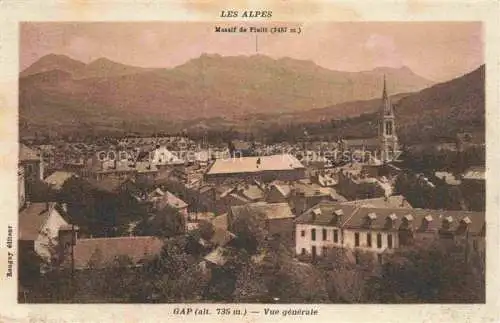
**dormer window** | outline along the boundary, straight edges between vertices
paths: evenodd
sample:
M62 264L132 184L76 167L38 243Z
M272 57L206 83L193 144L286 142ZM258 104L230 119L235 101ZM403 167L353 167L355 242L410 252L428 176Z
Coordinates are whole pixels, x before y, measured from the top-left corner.
M413 215L409 214L408 214L404 216L404 220L407 222L412 222L414 218Z
M457 230L457 233L465 233L467 230L470 223L472 223L472 222L470 218L466 216L460 222L460 224Z
M386 222L386 226L385 224L386 229L392 229L394 226L394 224L397 219L397 218L396 214L393 213L388 216L387 215Z
M468 225L473 222L471 220L467 215L466 217L465 217L461 220L461 224L464 223L462 224Z
M335 219L337 225L340 225L342 217L343 217L344 213L342 209L339 209L334 211Z
M445 230L450 230L452 221L453 221L453 218L450 216L446 217L445 217L442 222L442 229Z
M315 221L317 217L317 216L321 215L321 210L320 208L316 208L312 210L312 220Z
M370 227L371 226L373 221L376 220L377 216L376 214L377 213L371 212L366 216L365 221L365 225L366 227Z
M432 216L430 215L428 215L424 217L422 221L422 230L426 230L428 229L430 225L433 220Z

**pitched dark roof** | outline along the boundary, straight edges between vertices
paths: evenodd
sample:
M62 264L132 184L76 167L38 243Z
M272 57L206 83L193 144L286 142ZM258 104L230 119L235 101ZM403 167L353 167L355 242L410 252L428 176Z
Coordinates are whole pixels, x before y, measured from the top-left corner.
M403 195L392 195L392 196L367 199L348 201L342 203L345 205L353 205L366 207L379 208L412 208L412 207Z
M349 219L352 214L357 210L358 206L347 205L343 205L336 202L320 202L320 203L312 207L304 212L295 219L295 223L305 223L321 225L333 225L340 226L345 224ZM339 223L337 223L337 217L339 217Z
M47 221L56 204L55 202L51 202L47 204L45 203L31 203L21 210L19 214L19 234L18 239L20 240L33 241L37 239L41 232L41 230Z
M40 155L34 150L30 148L23 144L20 144L19 151L19 161L40 161Z
M292 212L288 203L275 203L257 202L243 205L233 206L231 208L231 213L234 218L239 217L250 217L255 216L267 219L276 219L293 218L294 216Z
M468 223L468 232L477 235L484 234L485 226L485 212L454 211L423 209L387 208L379 208L348 205L332 202L322 202L307 210L295 219L296 223L304 223L321 225L342 226L353 229L388 230L397 230L403 227L418 231L436 232L443 227L443 221L450 220L449 229L451 232L458 233L464 228L461 224ZM342 210L343 214L342 221L339 225L335 220L335 211Z
M79 239L77 240L73 250L74 254L74 263L76 269L83 269L88 267L89 263L98 268L102 268L111 265L116 258L122 256L128 256L134 265L144 260L150 259L161 252L163 245L163 241L155 237L147 236L134 236L132 237L121 237L101 238ZM67 261L64 265L70 265Z

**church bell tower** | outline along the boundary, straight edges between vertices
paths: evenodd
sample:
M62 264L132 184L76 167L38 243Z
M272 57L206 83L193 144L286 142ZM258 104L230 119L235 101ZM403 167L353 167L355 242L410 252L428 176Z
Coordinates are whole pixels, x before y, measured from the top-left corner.
M395 153L398 149L398 140L395 129L395 120L394 109L387 94L386 83L385 75L384 78L382 100L382 104L380 110L379 134L380 146L380 158L384 163L392 161L396 157Z

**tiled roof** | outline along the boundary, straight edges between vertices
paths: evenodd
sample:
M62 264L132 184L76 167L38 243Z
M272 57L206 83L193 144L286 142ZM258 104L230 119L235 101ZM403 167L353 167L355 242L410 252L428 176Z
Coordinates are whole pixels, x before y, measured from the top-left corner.
M341 222L337 225L344 225L349 218L357 208L356 206L348 205L344 205L334 202L320 202L320 203L307 210L295 219L296 223L306 223L322 225L335 225L338 216Z
M19 160L22 161L40 161L40 157L38 153L32 149L23 144L20 144L19 151Z
M261 217L267 219L278 219L293 218L294 216L292 212L288 203L275 203L257 202L244 205L234 206L231 207L231 211L232 215L236 218L241 216L246 217L256 216Z
M218 247L204 257L204 260L218 266L223 266L227 261L227 256L226 258L224 254L226 250L222 247Z
M135 236L133 237L122 237L102 238L80 239L77 240L73 250L74 254L75 268L80 269L86 268L90 263L99 268L105 267L111 265L114 260L120 256L128 256L135 265L143 260L149 259L161 253L163 245L163 241L155 237L147 236Z
M258 186L254 184L255 185L251 185L245 186L247 185L242 186L242 189L241 194L245 197L251 200L256 200L263 199L265 195L264 191Z
M485 217L484 213L478 212L454 211L415 209L408 210L400 209L361 208L359 208L347 223L346 227L355 228L361 228L366 226L366 219L369 214L375 215L375 219L371 223L370 228L381 230L385 228L389 216L394 215L393 229L397 229L408 220L414 230L433 231L437 231L442 227L442 223L445 218L451 218L450 231L458 231L461 221L466 218L470 219L469 229L469 233L480 234L485 223ZM427 226L422 225L427 222ZM430 221L423 221L433 219Z
M277 155L256 157L227 158L229 159L217 159L208 170L207 174L217 174L240 173L248 173L264 171L277 171L284 170L303 169L304 167L295 157L289 154L285 154L281 155Z
M461 229L461 221L468 223L468 232L474 234L480 234L484 233L485 227L485 212L454 211L423 209L385 208L376 208L341 204L333 202L321 202L308 210L296 218L296 223L305 223L321 225L337 225L335 218L335 212L342 210L342 225L346 228L356 229L397 230L402 226L408 226L417 231L436 232L442 227L443 220L448 218L451 220L450 227L450 231L458 233Z
M214 232L212 238L211 236L210 242L218 246L224 246L229 243L232 239L234 239L235 235L226 229L224 229L218 228L214 226Z
M330 196L333 192L331 188L321 186L316 184L310 183L296 182L293 186L295 192L304 194L306 196L312 196L319 195Z
M58 190L61 189L65 182L69 179L74 176L76 176L77 175L71 172L61 171L56 171L43 180L54 188Z
M246 203L250 203L251 201L246 198L245 197L240 195L236 193L231 193L225 196L228 196L234 199L246 204Z
M471 167L463 174L462 178L467 180L485 180L486 174L485 168L481 166L473 166L475 167Z
M357 200L344 202L341 204L348 205L354 205L363 207L382 208L412 208L408 201L401 195L394 195L386 198L384 197L368 199Z
M224 213L224 214L214 217L211 221L215 228L224 229L224 230L228 228L228 222L227 213Z
M167 205L176 209L182 209L188 206L188 204L181 199L176 196L168 191L162 191L162 190L158 188L153 191L153 193L157 196L151 198L150 201L158 201L158 205L161 209Z
M444 171L437 171L434 173L435 177L445 181L448 185L458 185L462 182L456 178L452 173Z
M271 186L269 187L275 187L278 192L285 198L288 198L290 195L292 190L291 186L287 184L273 183L269 185Z
M49 203L31 203L21 210L19 214L19 233L18 240L27 240L31 241L36 240L40 233L42 228L47 221L56 203L54 201Z

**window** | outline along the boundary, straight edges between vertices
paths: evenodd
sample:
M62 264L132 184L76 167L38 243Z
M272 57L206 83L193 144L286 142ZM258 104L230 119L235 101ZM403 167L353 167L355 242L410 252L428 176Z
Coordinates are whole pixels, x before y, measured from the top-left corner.
M333 239L336 244L338 241L338 230L334 229L333 232Z
M377 254L377 259L379 264L382 264L382 255L381 254Z
M328 251L327 247L322 247L322 254L323 256L327 256L327 252L328 254L327 249Z
M316 229L311 229L311 237L312 241L315 241L316 239Z
M313 258L316 257L317 253L316 250L316 246L313 246L312 249L312 254Z
M372 247L372 237L371 233L367 233L367 245L368 247Z
M328 230L324 229L322 231L322 237L324 241L327 240L327 231Z
M359 245L359 234L360 233L356 232L354 237L355 239L355 247L358 247Z
M301 255L305 255L306 254L306 250L307 249L303 248L301 250Z
M392 236L393 235L389 234L387 236L387 242L388 248L391 248L389 249L393 248L393 241Z
M377 248L382 248L382 237L380 233L378 234L377 235Z
M386 124L386 134L387 136L391 136L393 132L392 123L391 121L387 121Z
M301 233L301 237L305 237L305 230L302 230Z

